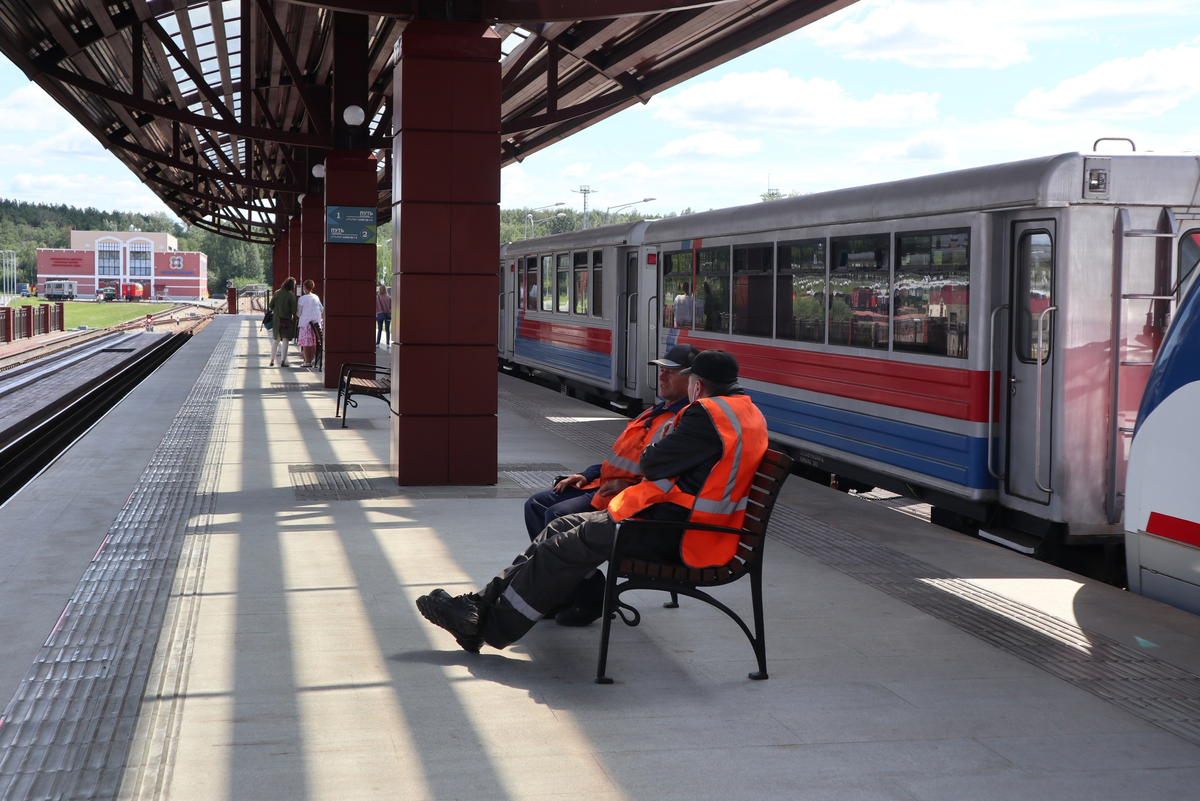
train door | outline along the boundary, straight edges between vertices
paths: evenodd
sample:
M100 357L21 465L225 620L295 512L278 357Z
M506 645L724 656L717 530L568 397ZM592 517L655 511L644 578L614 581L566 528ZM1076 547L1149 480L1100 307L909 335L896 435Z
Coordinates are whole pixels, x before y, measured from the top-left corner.
M1009 367L1006 475L1006 489L1009 494L1047 505L1053 490L1052 452L1053 432L1055 307L1055 223L1051 220L1015 222L1012 233Z
M497 342L498 352L501 357L505 356L507 350L506 333L508 327L506 317L510 307L507 301L509 277L509 263L506 258L500 262L498 310L498 335Z
M623 266L625 294L621 323L624 334L623 372L625 389L636 391L638 383L638 373L640 362L638 355L638 308L639 304L638 251L632 250L625 254L625 262Z

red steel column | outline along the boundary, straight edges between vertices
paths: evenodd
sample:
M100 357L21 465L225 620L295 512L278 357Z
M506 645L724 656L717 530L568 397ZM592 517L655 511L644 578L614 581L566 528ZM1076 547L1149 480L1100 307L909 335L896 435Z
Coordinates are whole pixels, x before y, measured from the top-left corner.
M402 33L394 75L393 196L398 202L393 214L393 411L392 465L400 485L493 484L497 481L497 305L496 296L500 185L500 38L487 24L417 18Z
M287 277L287 262L289 243L289 232L285 230L280 233L274 244L272 252L272 267L269 282L272 289L278 288Z
M304 280L311 279L316 283L315 292L323 303L325 294L324 283L324 235L325 201L320 193L307 193L301 204L301 225L300 268L295 276L300 286Z
M300 254L302 229L302 219L298 208L296 213L289 218L288 244L288 257L285 278L290 277L297 278L301 268ZM278 289L278 285L274 288Z
M376 245L324 243L325 283L323 301L326 313L323 367L325 387L337 387L342 365L348 362L375 364L376 356L374 337L374 292L376 269ZM375 207L378 201L376 170L378 160L368 151L333 150L329 152L325 164L325 205Z

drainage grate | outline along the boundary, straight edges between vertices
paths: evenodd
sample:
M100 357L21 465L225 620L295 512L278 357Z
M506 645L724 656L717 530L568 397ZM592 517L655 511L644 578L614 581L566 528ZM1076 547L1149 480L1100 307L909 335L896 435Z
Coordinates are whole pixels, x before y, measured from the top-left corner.
M61 798L116 798L151 670L181 550L187 536L206 532L215 494L215 477L222 460L210 452L225 442L228 413L227 367L238 339L238 326L228 327L81 580L61 616L0 719L0 797L6 799Z
M342 500L362 500L382 498L381 492L371 484L362 466L358 464L297 464L289 466L289 473L293 486L295 498L298 502L318 502Z
M272 391L301 392L311 390L324 389L320 385L295 382L272 382L271 387Z
M776 505L768 534L786 545L1046 671L1141 718L1194 743L1200 744L1200 677L1103 636L976 586L936 567L807 516L785 506ZM585 426L572 426L548 420L554 411L501 389L500 403L527 420L599 454L610 452L612 440ZM877 490L863 499L885 504L916 517L922 517L922 505Z
M878 504L927 522L931 521L931 504L926 503L878 488L865 492L851 490L848 495Z
M522 471L506 470L501 473L520 486L528 490L536 492L551 488L556 476L563 475L563 471Z

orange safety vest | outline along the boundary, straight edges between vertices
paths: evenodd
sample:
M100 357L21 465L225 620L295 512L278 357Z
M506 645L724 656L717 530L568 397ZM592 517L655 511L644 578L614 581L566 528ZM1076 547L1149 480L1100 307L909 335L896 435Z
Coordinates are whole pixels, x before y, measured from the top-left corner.
M665 406L655 415L656 407L647 410L631 421L615 442L610 456L602 463L600 476L581 489L597 489L609 480L618 479L629 481L637 481L643 476L639 462L642 451L649 445L657 442L673 430L678 414L669 413ZM598 492L592 495L591 506L597 510L605 510L614 496L601 496Z
M684 494L676 485L677 479L644 480L612 498L608 510L613 521L620 522L657 503L672 503L690 510L688 521L739 529L744 521L746 506L754 476L768 447L767 427L762 414L747 395L731 395L697 400L708 413L722 439L723 453L697 495ZM691 567L708 567L726 565L737 552L739 535L717 532L687 530L682 538L681 554L684 564Z

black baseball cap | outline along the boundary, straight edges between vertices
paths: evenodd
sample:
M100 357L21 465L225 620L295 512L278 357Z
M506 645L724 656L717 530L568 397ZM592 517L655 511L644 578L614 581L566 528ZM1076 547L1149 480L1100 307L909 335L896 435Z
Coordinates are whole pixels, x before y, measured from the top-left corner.
M686 368L691 366L695 358L700 352L697 348L689 344L676 344L668 350L664 357L648 362L652 364L671 369Z
M694 374L698 377L712 382L719 385L727 385L736 382L738 378L738 363L732 355L722 350L716 349L701 352L695 357L691 365L685 369L681 370L682 375Z

